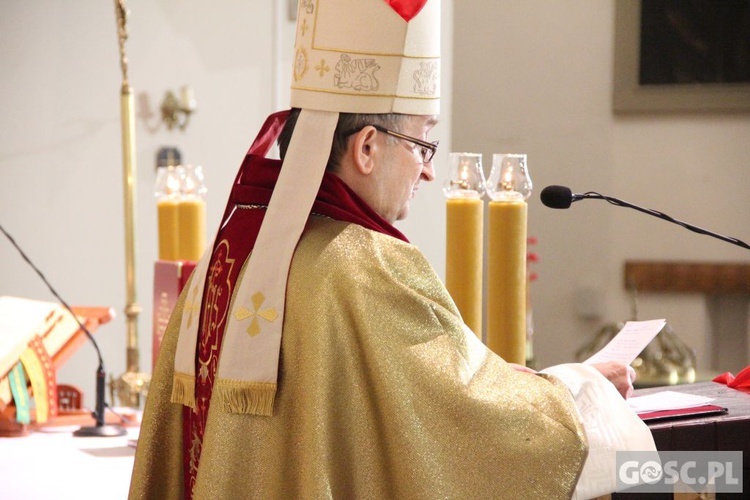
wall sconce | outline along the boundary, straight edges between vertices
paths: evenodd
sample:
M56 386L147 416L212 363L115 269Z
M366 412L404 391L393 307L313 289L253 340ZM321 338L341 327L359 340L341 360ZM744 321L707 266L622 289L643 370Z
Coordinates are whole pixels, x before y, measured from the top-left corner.
M162 120L170 130L176 126L183 130L186 128L191 114L197 110L197 102L194 96L193 89L189 86L183 86L180 91L180 98L178 99L172 91L168 90L161 105Z

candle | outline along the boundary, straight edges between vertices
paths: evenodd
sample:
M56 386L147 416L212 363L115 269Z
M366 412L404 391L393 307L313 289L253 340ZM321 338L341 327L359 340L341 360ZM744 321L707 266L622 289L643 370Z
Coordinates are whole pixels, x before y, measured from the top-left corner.
M483 251L482 244L484 207L481 198L449 198L447 201L446 236L446 287L466 324L480 339L482 334L482 267Z
M525 200L531 193L532 184L526 166L526 155L506 154L495 154L487 190L492 200L489 205L488 280L487 346L507 361L524 365L526 361L526 306L527 204Z
M178 217L179 223L178 236L179 259L184 260L198 261L203 254L205 243L206 224L205 219L205 196L207 191L201 165L183 165L183 174L181 190L183 195L178 206Z
M202 198L190 196L178 202L176 207L178 224L177 229L177 247L178 251L177 256L179 260L183 260L196 261L200 259L203 253L205 245L206 220L205 211L205 202Z
M206 219L205 212L205 201L197 197L188 197L184 198L164 198L157 202L159 246L159 259L172 261L181 260L196 261L200 259L205 248Z
M173 261L179 260L198 261L202 255L205 247L206 219L205 213L206 207L204 198L206 191L201 167L190 165L167 165L158 167L156 187L159 247L159 259Z
M443 190L447 198L446 209L446 287L467 326L481 339L482 335L483 228L484 209L481 197L485 189L485 182L482 169L481 154L467 153L450 153L449 158L449 174Z
M159 159L167 163L158 166L155 193L157 200L158 244L158 251L159 259L171 261L179 260L178 236L179 226L179 213L178 204L182 198L182 187L183 167L173 163L177 158Z
M527 206L525 201L491 201L489 205L488 279L488 322L487 346L506 361L525 365L526 353L526 258Z
M165 198L157 201L158 237L158 254L160 260L164 260L173 261L178 260L178 229L179 225L178 218L178 203L177 199L171 198Z

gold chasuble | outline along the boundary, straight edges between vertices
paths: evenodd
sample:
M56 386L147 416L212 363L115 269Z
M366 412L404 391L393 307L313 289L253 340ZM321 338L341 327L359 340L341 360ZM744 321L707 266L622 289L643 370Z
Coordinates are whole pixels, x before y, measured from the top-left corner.
M218 402L215 390L207 402L193 401L192 411L201 417L196 425L190 407L170 402L181 319L193 306L190 283L179 300L165 335L146 405L131 486L131 498L358 498L457 498L570 498L587 455L585 434L569 389L555 378L516 371L489 350L466 328L449 294L422 254L333 175L327 173L293 257L289 273L277 385L271 415L230 412ZM228 214L263 214L264 185L272 185L279 161L248 157L237 179L252 185L235 187L235 191L250 198L230 201ZM235 297L246 278L243 262L234 261L232 269L240 269L236 284L226 287ZM246 323L267 321L262 304L247 313ZM214 244L214 254L227 261L220 243ZM184 439L197 428L199 440ZM197 359L201 358L201 344L207 340L199 336ZM205 321L214 312L200 311ZM195 384L202 381L200 364ZM183 386L192 394L192 381ZM230 252L237 242L228 241Z
M570 498L586 455L585 438L569 389L554 379L515 371L467 332L448 293L420 252L411 245L350 223L312 216L296 251L289 278L279 383L272 417L226 413L216 405L210 407L193 498L459 498ZM183 296L168 328L147 403L131 489L131 498L182 498L182 406L170 403L173 360Z

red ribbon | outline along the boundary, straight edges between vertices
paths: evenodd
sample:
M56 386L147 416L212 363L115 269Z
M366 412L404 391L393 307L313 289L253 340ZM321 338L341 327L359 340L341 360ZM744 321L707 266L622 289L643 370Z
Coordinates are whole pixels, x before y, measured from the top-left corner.
M728 387L743 391L750 391L750 365L739 372L736 377L729 372L726 372L713 379L714 382L726 384Z

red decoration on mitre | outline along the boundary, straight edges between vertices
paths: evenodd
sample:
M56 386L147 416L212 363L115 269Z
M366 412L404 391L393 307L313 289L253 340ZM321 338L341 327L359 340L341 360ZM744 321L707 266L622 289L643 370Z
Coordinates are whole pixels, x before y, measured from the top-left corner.
M392 8L407 22L408 22L418 14L427 2L427 0L385 0L388 5Z

